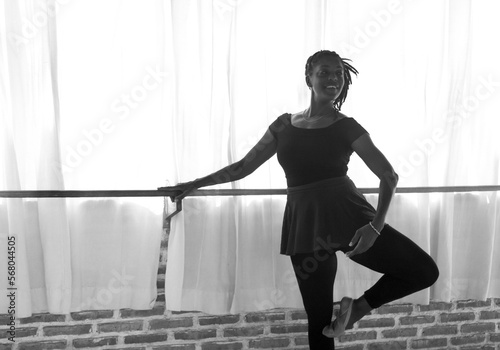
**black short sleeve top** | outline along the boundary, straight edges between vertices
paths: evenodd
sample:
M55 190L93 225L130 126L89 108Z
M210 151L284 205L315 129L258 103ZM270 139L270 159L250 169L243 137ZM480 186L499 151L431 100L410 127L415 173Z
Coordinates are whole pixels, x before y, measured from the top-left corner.
M353 151L351 146L354 141L367 132L363 127L352 118L345 117L324 128L306 129L293 126L291 122L291 114L283 114L274 121L269 127L270 132L278 142L277 151L277 158L285 173L288 187L298 186L334 177L343 176L347 174L349 160Z

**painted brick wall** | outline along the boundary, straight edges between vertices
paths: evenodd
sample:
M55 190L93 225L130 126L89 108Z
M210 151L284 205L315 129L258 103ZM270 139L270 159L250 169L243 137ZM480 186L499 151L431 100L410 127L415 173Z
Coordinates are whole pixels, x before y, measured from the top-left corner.
M303 310L291 309L277 309L264 312L217 316L194 312L173 312L165 310L163 289L166 261L167 233L164 233L158 276L159 295L155 306L152 310L132 310L128 309L78 312L67 315L37 314L31 317L17 320L15 342L9 341L7 332L9 319L7 315L0 315L0 350L69 349L183 350L268 349L308 349L306 316ZM381 307L356 324L354 329L348 332L337 341L336 349L353 350L433 349L477 350L500 350L500 298L483 301L467 300L448 303L434 302L429 305L395 304Z

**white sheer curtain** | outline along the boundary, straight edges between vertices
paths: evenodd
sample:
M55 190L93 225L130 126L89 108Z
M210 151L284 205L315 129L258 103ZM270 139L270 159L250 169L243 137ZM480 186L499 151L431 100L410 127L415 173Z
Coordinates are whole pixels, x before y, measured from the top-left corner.
M352 86L342 112L359 120L396 168L401 177L400 186L499 184L499 142L497 137L500 81L500 51L488 38L499 29L495 2L373 1L369 4L345 1L181 0L165 1L28 0L0 2L0 189L151 189L164 185L167 177L171 184L205 175L243 157L278 115L306 108L309 99L302 72L307 57L321 48L332 49L351 59L361 73ZM37 312L63 313L84 309L149 308L156 298L156 278L161 232L162 203L160 199L90 199L0 200L0 290L7 292L7 237L16 236L17 316L22 317ZM284 306L302 306L288 258L278 254L284 196L256 197L187 198L182 213L173 220L169 244L166 289L167 307L172 310L200 310L213 313L248 311ZM413 302L496 296L500 295L498 240L499 200L497 193L397 195L387 221L416 241L437 260L442 276L433 288L407 299ZM335 293L338 299L345 294L359 295L379 276L339 257L340 263ZM285 176L274 158L249 177L221 188L285 188ZM359 187L377 187L378 181L354 155L348 172ZM8 307L7 298L1 298L0 313ZM376 195L367 198L375 204Z
M160 1L144 3L109 1L104 4L96 1L0 1L0 190L120 189L152 189L164 184L165 173L160 162L163 142L160 136L162 112L161 100L164 53L162 5ZM62 314L79 310L128 308L145 309L152 307L157 296L156 283L162 227L162 199L101 199L0 199L0 290L4 296L9 292L7 264L9 237L15 237L16 317L25 317L38 312ZM0 298L0 313L7 313L10 299ZM139 24L132 32L129 27L130 22Z
M242 157L261 136L269 124L283 112L294 112L307 107L309 95L304 83L303 70L307 57L319 49L331 49L352 60L361 75L355 78L343 110L366 128L400 175L400 187L417 186L485 185L499 183L499 142L495 131L499 125L496 114L499 107L500 70L496 64L500 58L500 51L488 38L500 29L494 15L499 9L495 2L409 1L373 1L369 4L349 1L274 1L216 0L211 2L172 0L166 10L167 22L171 19L171 63L176 89L172 91L171 119L168 136L176 144L168 158L175 164L167 172L171 183L190 180L210 173ZM200 310L212 313L238 312L285 306L302 306L289 259L278 254L281 221L285 198L281 196L189 198L184 200L184 211L174 218L170 237L166 284L167 308L174 310ZM439 264L441 275L435 286L404 300L426 304L431 299L441 300L496 297L500 294L499 273L500 259L493 252L499 249L499 198L496 192L396 195L387 221L406 234L432 255ZM339 269L335 289L337 300L346 294L357 296L376 281L378 275L346 260L339 254ZM285 188L285 180L275 158L247 178L220 188ZM378 187L378 181L357 157L353 155L349 174L359 187ZM376 205L376 196L368 195L369 200Z
M39 8L31 2L1 2L2 42L2 91L1 95L2 115L2 147L3 189L14 189L38 188L58 190L64 187L60 168L58 131L59 125L58 94L56 67L56 58L55 23L51 20L28 45L23 42L20 33L23 16L33 16ZM52 312L69 309L72 282L70 268L69 229L64 199L41 199L36 202L29 202L15 199L2 202L2 283L3 294L7 293L7 269L4 264L7 260L7 236L14 238L16 276L16 284L18 288L18 315L30 315L32 310L30 299L40 308ZM30 256L34 252L40 261L30 261ZM2 301L2 311L8 304L4 297ZM29 279L32 272L39 278ZM37 255L36 251L44 251Z

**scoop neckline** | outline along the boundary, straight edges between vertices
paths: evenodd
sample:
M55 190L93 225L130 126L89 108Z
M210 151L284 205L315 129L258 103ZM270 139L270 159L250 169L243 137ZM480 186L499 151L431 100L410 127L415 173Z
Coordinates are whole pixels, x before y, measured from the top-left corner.
M329 128L342 120L349 118L347 117L343 117L335 121L331 124L325 127L315 128L304 128L298 127L294 125L293 124L291 119L292 115L291 113L287 114L289 115L290 123L289 123L293 128L301 130L320 130Z

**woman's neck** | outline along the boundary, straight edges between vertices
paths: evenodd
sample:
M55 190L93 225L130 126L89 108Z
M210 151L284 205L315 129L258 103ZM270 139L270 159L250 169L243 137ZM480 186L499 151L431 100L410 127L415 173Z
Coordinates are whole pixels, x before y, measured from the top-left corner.
M329 116L333 114L335 112L337 112L332 101L328 101L323 103L312 100L310 105L304 112L304 118L311 118L325 116Z

